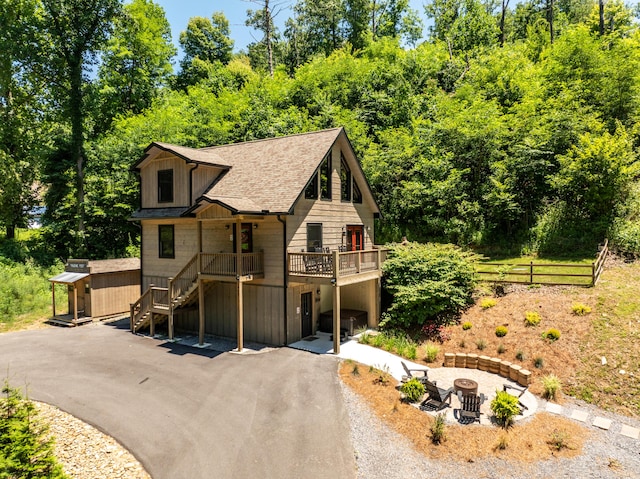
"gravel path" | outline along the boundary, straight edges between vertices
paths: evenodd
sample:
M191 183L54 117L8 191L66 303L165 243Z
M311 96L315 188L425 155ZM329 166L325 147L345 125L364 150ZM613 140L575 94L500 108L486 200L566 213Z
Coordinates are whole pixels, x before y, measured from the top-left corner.
M582 455L572 459L556 459L529 464L493 459L480 459L472 463L457 461L429 460L413 449L412 444L380 421L358 395L343 384L343 394L351 425L351 432L358 470L357 479L397 479L429 477L462 477L485 478L508 477L512 479L553 478L640 478L640 454L637 441L617 434L615 430L603 431L590 426L591 437L584 446ZM640 426L640 421L604 412L584 403L575 401L576 405L600 416L608 417L619 423Z
M72 479L150 479L150 477L133 455L121 446L117 441L73 416L45 403L34 402L39 412L38 417L49 424L50 433L55 437L55 454L65 473Z

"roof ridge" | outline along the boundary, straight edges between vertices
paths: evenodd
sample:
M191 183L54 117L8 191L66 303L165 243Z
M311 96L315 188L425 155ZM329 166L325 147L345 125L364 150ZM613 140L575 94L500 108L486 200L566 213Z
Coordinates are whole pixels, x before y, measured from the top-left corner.
M235 146L243 144L248 144L271 141L287 138L291 138L295 137L329 132L332 131L339 131L345 129L341 125L340 127L336 127L319 130L286 135L247 141L242 141L234 143L229 143L218 145L213 145L206 147L199 148L198 150L203 151L211 150L224 147Z

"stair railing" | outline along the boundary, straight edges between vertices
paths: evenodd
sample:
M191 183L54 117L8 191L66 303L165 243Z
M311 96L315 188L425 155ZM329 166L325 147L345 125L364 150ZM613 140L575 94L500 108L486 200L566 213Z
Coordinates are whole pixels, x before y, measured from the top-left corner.
M150 312L153 302L152 287L150 287L142 294L138 300L130 305L130 328L132 332L135 332L135 327L138 322L146 313Z

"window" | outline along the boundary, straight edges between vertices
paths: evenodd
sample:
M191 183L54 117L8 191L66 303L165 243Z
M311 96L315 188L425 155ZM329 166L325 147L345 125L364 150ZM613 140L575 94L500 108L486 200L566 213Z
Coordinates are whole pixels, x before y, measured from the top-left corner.
M320 179L320 185L321 199L331 199L331 169L330 152L325 158L321 164L319 173Z
M362 195L360 190L356 182L357 181L353 181L353 203L362 203Z
M319 248L321 251L322 247L322 224L314 223L308 223L307 226L307 251L311 252L315 252Z
M159 225L159 258L175 258L174 241L174 225Z
M173 172L172 168L167 170L158 170L158 203L168 203L173 202Z
M352 179L350 170L346 163L346 159L344 157L341 152L341 170L340 174L341 178L341 201L351 201L351 185Z
M317 199L318 197L318 172L314 173L313 177L307 186L305 190L305 198L308 199Z

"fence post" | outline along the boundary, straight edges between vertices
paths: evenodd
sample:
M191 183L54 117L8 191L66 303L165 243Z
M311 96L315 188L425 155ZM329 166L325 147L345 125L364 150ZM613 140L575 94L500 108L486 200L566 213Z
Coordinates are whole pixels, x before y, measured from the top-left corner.
M530 284L533 284L533 261L530 261Z
M595 262L592 262L592 281L591 285L594 286L595 286L596 282L596 271Z

